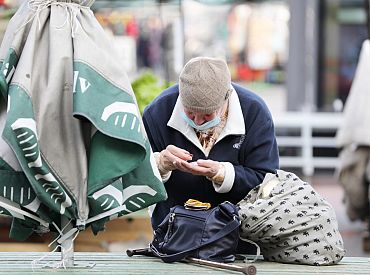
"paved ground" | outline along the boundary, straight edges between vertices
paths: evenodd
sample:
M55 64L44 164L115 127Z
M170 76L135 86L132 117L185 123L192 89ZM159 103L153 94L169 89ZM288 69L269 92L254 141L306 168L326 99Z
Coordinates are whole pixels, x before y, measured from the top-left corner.
M346 256L357 256L370 257L370 251L368 252L363 251L363 237L366 236L367 229L367 225L359 221L355 222L351 222L347 216L345 211L345 207L342 201L343 197L343 190L337 181L333 173L327 172L325 173L315 173L314 177L310 179L306 179L306 181L310 182L317 192L318 192L330 202L333 206L335 210L337 217L339 226L343 239L346 251Z

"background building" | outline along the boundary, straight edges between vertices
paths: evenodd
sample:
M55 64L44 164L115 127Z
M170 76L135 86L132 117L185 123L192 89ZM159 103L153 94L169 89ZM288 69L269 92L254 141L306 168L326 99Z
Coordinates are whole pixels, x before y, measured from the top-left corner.
M269 91L274 92L278 89L284 98L284 108L289 111L309 110L314 111L340 111L347 97L356 66L362 41L367 38L366 25L366 14L363 0L310 0L296 1L292 0L238 1L183 0L171 1L112 1L96 0L93 8L99 21L111 34L125 62L124 66L134 78L145 68L150 68L163 79L175 81L183 64L192 57L200 55L219 56L226 58L232 73L233 80L245 82L253 88L263 92Z

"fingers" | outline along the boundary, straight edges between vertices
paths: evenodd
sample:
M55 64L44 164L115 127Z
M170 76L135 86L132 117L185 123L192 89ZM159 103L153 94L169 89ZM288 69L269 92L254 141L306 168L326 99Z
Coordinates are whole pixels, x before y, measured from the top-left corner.
M189 162L193 156L187 151L181 148L177 147L173 145L168 145L165 150L161 151L159 165L160 171L171 171L177 169L184 172L203 176L212 178L216 175L221 168L221 163L211 160L204 160L200 159L195 162Z
M173 162L177 160L176 157L183 160L191 160L192 158L192 154L185 150L180 148L173 145L168 145L166 148L167 152L168 152L174 156Z
M161 151L160 156L159 166L160 170L165 171L171 171L177 168L174 164L175 162L191 160L192 159L192 155L188 152L185 150L180 148L173 145L168 145L165 149Z
M221 164L217 161L210 160L208 159L206 160L202 159L198 159L197 162L198 165L205 167L209 167L209 168L213 167L217 167Z
M212 177L216 175L220 169L221 169L222 165L220 162L211 160L207 160L199 159L197 162L198 166L204 167L208 168L208 174L205 176L210 177Z
M202 167L201 167L196 164L196 162L194 163L189 163L185 161L181 160L174 162L174 166L179 170L196 175L202 175L208 172L207 170L209 169Z
M220 168L220 163L216 161L206 160L199 160L196 162L189 163L181 160L182 161L178 161L174 162L174 164L175 168L181 170L181 171L191 173L195 175L200 175L208 177L212 177L215 176Z

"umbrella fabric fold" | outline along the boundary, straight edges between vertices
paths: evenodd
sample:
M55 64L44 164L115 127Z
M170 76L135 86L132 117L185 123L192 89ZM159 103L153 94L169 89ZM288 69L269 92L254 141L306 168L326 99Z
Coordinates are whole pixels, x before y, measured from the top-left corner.
M14 220L10 235L21 240L28 236L19 227L30 234L34 231L44 232L53 225L58 226L62 215L74 221L75 226L82 230L91 223L94 233L103 229L106 221L144 208L166 198L166 194L157 170L129 80L117 60L108 38L90 10L91 1L66 1L48 0L44 1L26 1L10 21L0 49L0 91L2 95L0 107L0 124L2 131L0 146L0 213L13 216Z
M364 146L370 146L370 131L369 127L370 121L370 111L368 107L368 103L370 100L370 77L369 79L370 72L370 40L368 39L363 41L357 66L354 78L350 90L348 98L347 98L343 112L343 120L338 130L336 137L337 146L342 148L352 144Z

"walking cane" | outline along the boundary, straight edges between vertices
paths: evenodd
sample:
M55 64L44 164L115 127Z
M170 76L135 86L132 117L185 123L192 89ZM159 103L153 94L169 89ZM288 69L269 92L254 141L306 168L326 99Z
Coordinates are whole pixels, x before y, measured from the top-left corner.
M186 257L185 260L186 262L196 264L208 266L227 270L241 272L246 275L254 275L258 272L257 271L256 267L253 265L241 266L216 262L200 259L192 257ZM142 255L147 256L156 257L152 251L148 248L143 248L145 249L137 249L127 250L126 253L129 257L131 257L135 255Z

